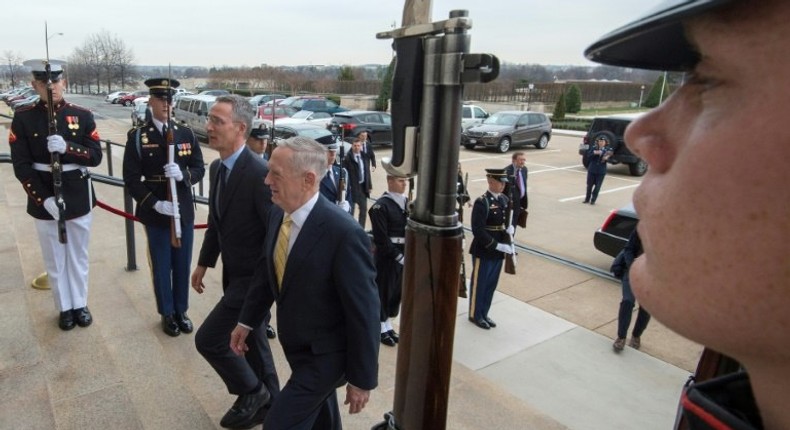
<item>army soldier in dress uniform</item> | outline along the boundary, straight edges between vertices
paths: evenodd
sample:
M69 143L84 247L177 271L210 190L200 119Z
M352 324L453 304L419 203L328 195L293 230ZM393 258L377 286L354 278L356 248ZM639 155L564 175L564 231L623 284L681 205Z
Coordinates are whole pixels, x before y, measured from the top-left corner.
M395 346L399 339L391 324L390 318L397 316L401 302L401 290L405 242L405 232L408 215L408 200L405 194L408 183L408 179L387 175L387 185L388 189L375 203L369 210L369 214L372 227L373 241L375 248L375 261L377 272L376 279L381 305L380 317L381 325L381 343L388 346Z
M144 225L148 240L149 260L151 268L158 313L162 316L162 327L164 332L171 336L192 332L193 326L187 315L190 271L192 252L194 220L194 209L192 186L202 180L205 170L201 149L192 130L187 127L173 123L167 124L168 112L172 107L172 96L180 83L173 79L156 78L145 81L150 91L149 106L152 112L151 120L128 132L123 165L123 174L125 185L137 203L136 215ZM168 201L167 192L169 178L176 179L177 197L182 232L180 249L171 245L171 222L174 212L172 202ZM168 163L168 147L165 126L172 132L175 147L174 163Z
M473 265L469 299L469 320L480 328L489 329L497 325L488 315L501 271L505 254L514 254L513 245L509 243L509 236L506 230L506 213L508 205L508 199L503 193L504 187L508 181L506 169L486 169L488 186L488 191L480 197L475 200L472 211L471 222L473 240L470 249Z
M87 168L99 165L102 159L100 141L92 113L86 109L67 102L63 98L65 80L61 78L64 69L58 64L52 64L50 74L52 94L57 133L48 136L49 120L48 116L47 77L44 60L32 60L25 64L33 67L32 85L41 98L37 104L17 110L12 121L9 141L14 172L28 196L27 212L34 218L44 261L59 317L59 328L70 331L76 325L86 327L92 323L92 317L87 306L88 278L88 248L93 207L95 199ZM58 231L59 210L54 193L51 169L52 155L60 152L62 171L62 194L65 204L66 243L60 243Z
M253 152L259 156L261 160L268 160L272 150L268 150L270 136L269 134L269 130L263 123L261 126L251 129L249 137L246 140L246 144ZM264 164L268 166L268 161Z
M330 201L338 205L345 211L351 213L350 208L352 200L351 187L347 170L336 162L339 143L332 143L326 146L327 150L327 172L321 180L319 187L319 193ZM341 184L345 183L345 188L343 191L343 201L339 202L338 192Z

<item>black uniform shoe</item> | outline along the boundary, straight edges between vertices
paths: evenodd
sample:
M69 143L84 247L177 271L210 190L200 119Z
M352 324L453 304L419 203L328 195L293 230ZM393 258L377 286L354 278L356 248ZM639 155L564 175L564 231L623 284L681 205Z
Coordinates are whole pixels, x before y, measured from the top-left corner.
M180 329L173 315L162 316L162 328L164 332L170 336L174 337L180 335Z
M497 325L493 320L488 317L485 317L485 320L491 328L493 328L497 326Z
M398 333L393 330L389 330L388 333L391 338L397 343L399 342L399 337Z
M481 318L482 319L477 319L469 318L470 321L479 327L487 330L491 328L490 324L485 320Z
M87 306L82 308L72 310L72 313L77 325L81 327L86 327L92 324L92 316Z
M390 336L388 332L383 332L385 333L381 333L381 343L387 346L393 347L396 345L396 341Z
M181 332L186 333L191 333L193 330L193 325L186 313L178 313L178 311L175 315L175 320Z
M263 383L261 388L256 392L239 396L237 400L221 419L220 424L222 427L234 429L246 429L258 424L262 423L261 415L265 419L265 411L260 410L265 408L271 397L269 392ZM259 419L261 422L254 422Z
M266 336L268 339L272 339L276 338L276 334L275 331L271 325L267 325L266 330Z
M72 329L75 327L75 323L72 311L68 310L69 311L60 312L58 325L61 330L67 331Z

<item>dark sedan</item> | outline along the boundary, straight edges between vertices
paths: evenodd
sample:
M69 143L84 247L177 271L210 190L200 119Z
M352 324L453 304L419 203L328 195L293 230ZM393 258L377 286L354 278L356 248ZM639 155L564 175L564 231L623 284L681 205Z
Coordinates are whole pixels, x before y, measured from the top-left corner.
M368 136L372 145L392 145L392 122L391 117L388 113L375 111L348 111L335 114L327 126L334 134L342 135L346 141L353 141L356 136L363 131L368 131Z
M594 235L594 245L596 249L610 256L615 257L625 245L629 237L636 227L638 220L633 204L630 204L626 206L612 211L599 229L597 229Z

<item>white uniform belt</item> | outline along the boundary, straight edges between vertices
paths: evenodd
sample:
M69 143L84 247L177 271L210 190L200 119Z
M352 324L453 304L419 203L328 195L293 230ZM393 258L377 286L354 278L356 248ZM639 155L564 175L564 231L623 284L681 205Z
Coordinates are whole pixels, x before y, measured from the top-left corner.
M42 171L51 172L52 168L51 165L42 163L33 163L33 168L38 171ZM73 163L67 164L62 164L62 172L66 172L80 169L81 167L80 165Z
M390 239L393 244L405 244L405 238L403 237L391 237Z

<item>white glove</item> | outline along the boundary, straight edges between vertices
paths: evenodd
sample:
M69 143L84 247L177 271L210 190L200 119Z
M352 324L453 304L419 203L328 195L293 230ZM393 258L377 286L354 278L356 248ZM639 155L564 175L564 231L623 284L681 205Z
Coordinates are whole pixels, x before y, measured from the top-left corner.
M511 255L515 253L515 251L513 245L502 243L498 243L496 246L496 250L502 252L506 254L510 254Z
M404 264L404 256L405 255L401 254L396 258L397 263L401 265L402 267Z
M59 209L54 196L49 198L45 199L43 205L46 210L52 217L55 221L59 221Z
M154 206L154 209L161 214L168 216L174 216L174 210L173 203L169 201L157 201Z
M350 205L348 201L344 200L339 203L340 208L345 211L348 212L350 212Z
M507 226L506 233L512 237L514 235L515 229L513 225Z
M65 140L59 135L55 134L47 137L48 147L48 151L52 153L56 152L62 154L66 152L67 145Z
M183 181L183 174L181 170L179 165L175 163L169 163L164 166L164 172L166 177L175 179L177 181Z

